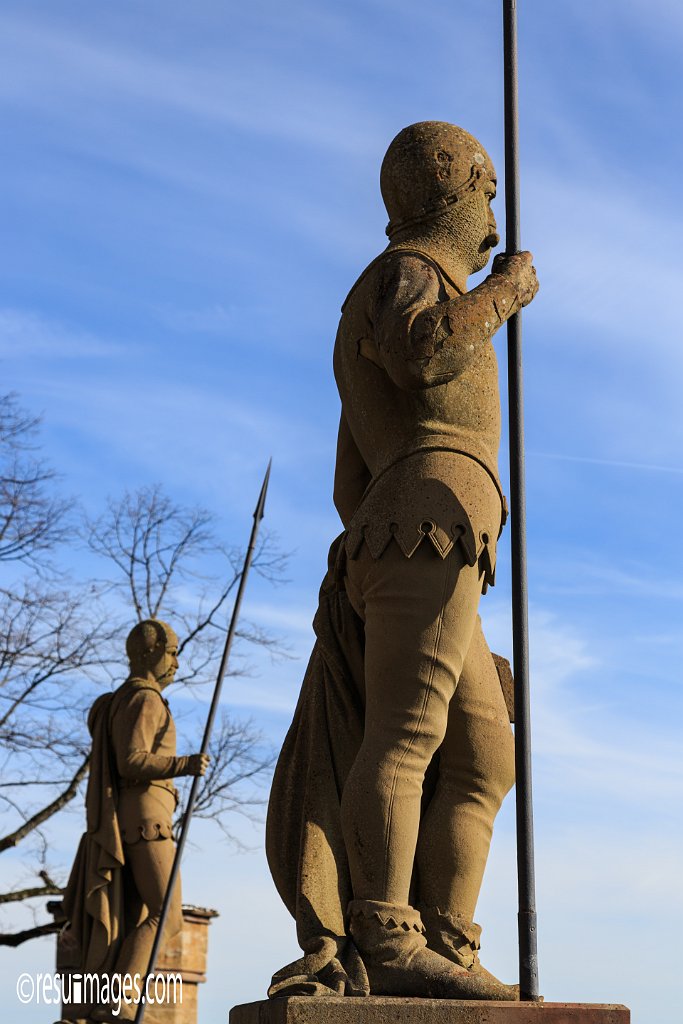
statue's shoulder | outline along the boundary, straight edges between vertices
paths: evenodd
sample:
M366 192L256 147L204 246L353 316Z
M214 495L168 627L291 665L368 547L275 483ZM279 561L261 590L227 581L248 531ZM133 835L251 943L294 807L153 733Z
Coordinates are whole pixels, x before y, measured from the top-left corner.
M377 278L386 270L390 270L399 265L406 262L416 262L430 266L442 283L445 276L445 272L435 257L427 251L411 246L392 245L383 251L373 260L366 267L354 283L341 307L343 314L351 299L362 285L370 283L373 278Z
M111 695L110 711L112 716L120 710L133 704L154 704L158 703L168 708L167 702L158 687L154 685L147 680L135 677L127 678Z
M130 677L123 683L117 692L126 690L127 693L131 695L146 691L154 693L163 700L160 688L148 680L136 677Z
M107 714L111 706L114 695L113 691L100 695L93 703L88 713L87 726L92 737L97 727L98 722Z

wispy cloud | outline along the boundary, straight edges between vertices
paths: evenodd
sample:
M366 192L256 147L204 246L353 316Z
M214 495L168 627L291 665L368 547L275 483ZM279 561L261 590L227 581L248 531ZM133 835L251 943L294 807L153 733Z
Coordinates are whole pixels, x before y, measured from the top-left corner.
M556 562L554 568L546 563L543 587L545 593L568 594L578 598L582 596L605 596L615 603L624 597L637 598L644 600L661 599L664 592L667 602L683 601L683 583L679 583L674 579L667 579L664 589L659 565L636 564L631 562L619 564L593 556L585 550L573 553L571 574L560 572Z
M595 458L588 456L543 452L527 450L527 456L533 458L547 459L608 467L648 472L665 473L670 473L678 475L683 474L683 467L635 462L621 461L613 459Z
M291 602L291 594L287 594L287 600L285 604L275 604L263 602L249 602L246 609L249 616L264 624L289 631L288 632L304 636L308 644L312 637L311 625L314 609L309 606L301 607L293 606Z
M52 110L56 107L61 117L72 118L76 111L71 104L63 108L58 98L79 98L79 118L93 116L95 100L105 98L153 105L183 115L235 128L250 135L274 137L297 141L315 149L349 152L356 148L375 149L370 127L349 118L348 108L334 89L325 86L305 68L288 68L283 83L286 93L275 100L268 85L273 67L266 78L254 74L253 57L236 54L228 64L195 60L187 53L182 60L167 60L150 46L116 45L72 27L41 26L7 14L0 20L11 72L5 76L2 94L6 100ZM33 58L29 69L11 55L29 52ZM262 53L256 60L264 63L267 58ZM83 86L87 86L87 98L84 102Z
M683 266L675 250L663 259L662 244L665 237L676 237L683 227L683 220L668 207L668 198L628 192L623 181L600 189L591 179L581 183L553 172L539 173L536 169L528 186L535 200L527 209L527 238L543 241L536 253L543 288L538 298L550 317L559 323L591 326L591 332L576 335L575 348L584 352L587 347L608 346L615 353L623 352L624 344L637 346L643 362L667 354L677 365L682 356L674 302ZM546 229L547 217L550 210L558 211L561 228L554 232Z
M215 445L221 446L222 475L244 480L244 469L253 467L260 454L273 453L280 468L301 459L303 452L309 459L329 452L329 438L317 435L310 425L269 407L266 400L261 405L189 382L167 382L156 387L146 368L131 376L127 366L121 365L113 375L93 377L82 369L77 380L56 379L39 375L33 380L36 392L51 399L54 417L58 422L79 428L91 438L96 435L105 450L114 451L129 462L160 470L159 451L164 448L173 453L170 463L183 465L175 474L216 473ZM112 422L116 422L117 429L112 431Z
M617 800L623 804L638 802L652 813L669 810L673 800L683 800L683 770L678 743L673 735L667 738L658 723L654 726L632 720L626 709L617 712L616 699L606 700L602 688L591 686L591 677L600 677L604 670L605 653L597 646L595 634L583 637L574 624L561 625L557 615L532 607L532 615L533 744L540 790L546 798L552 790L571 793L573 788L590 788L593 801ZM496 608L485 620L490 642L494 648L506 650L509 640L509 617ZM656 793L652 790L656 779Z
M103 339L77 326L69 326L44 317L36 312L16 309L0 308L0 359L7 361L22 360L27 358L44 357L52 359L103 359L122 356L127 350L124 344Z
M261 311L255 308L246 310L242 307L239 311L232 307L226 307L221 304L214 305L196 309L168 308L159 311L159 317L164 324L174 330L185 333L200 333L225 335L228 330L234 328L236 320L240 317L246 315L254 315Z

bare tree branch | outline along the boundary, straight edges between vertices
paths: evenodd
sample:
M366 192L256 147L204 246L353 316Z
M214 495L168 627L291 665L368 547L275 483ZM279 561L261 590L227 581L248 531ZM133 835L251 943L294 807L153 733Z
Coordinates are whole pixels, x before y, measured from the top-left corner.
M0 904L23 901L37 897L51 895L62 895L64 890L53 881L45 870L39 873L45 882L42 886L22 889L0 894Z
M54 482L56 475L43 459L36 457L35 437L40 423L39 418L31 417L19 408L15 394L0 395L0 561L34 562L38 555L50 549L65 537L67 528L66 519L71 504L48 493L47 487Z
M61 929L61 924L57 922L50 922L32 928L12 933L0 933L0 946L16 947L29 940L47 935L58 933Z
M253 819L265 803L265 798L257 789L270 774L275 762L275 752L264 744L263 736L254 727L250 720L236 721L224 712L220 719L220 724L210 741L209 750L211 761L206 773L202 778L194 807L194 816L215 821L227 837L233 839L227 827L230 814L237 812ZM183 808L179 806L174 829L179 830ZM247 783L251 784L251 788L245 788Z
M32 831L36 829L65 806L70 801L75 797L80 783L87 773L89 764L89 755L82 763L73 777L69 785L58 797L27 820L20 828L0 839L0 852L15 846Z

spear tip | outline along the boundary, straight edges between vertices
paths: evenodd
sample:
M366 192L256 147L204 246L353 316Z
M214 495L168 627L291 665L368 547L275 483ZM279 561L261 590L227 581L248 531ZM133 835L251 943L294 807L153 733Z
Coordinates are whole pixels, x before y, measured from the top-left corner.
M263 518L265 510L265 501L268 487L272 464L272 456L269 460L261 489L254 514L255 521L259 521Z

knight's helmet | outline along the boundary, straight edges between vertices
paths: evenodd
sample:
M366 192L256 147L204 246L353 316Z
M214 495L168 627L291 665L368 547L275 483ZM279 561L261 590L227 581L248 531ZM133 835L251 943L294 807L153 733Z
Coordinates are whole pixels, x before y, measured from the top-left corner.
M407 126L392 140L383 161L380 174L380 189L390 219L385 233L391 238L398 232L435 217L470 193L484 187L495 175L492 161L479 142L463 129L445 122L426 121Z

